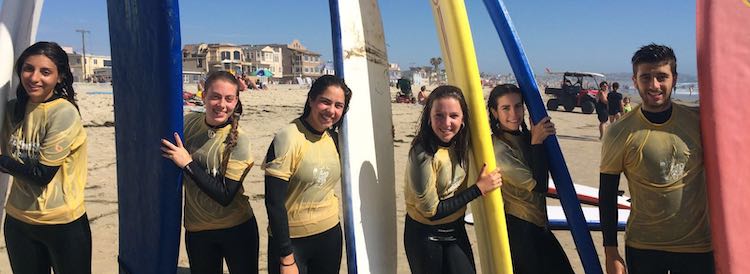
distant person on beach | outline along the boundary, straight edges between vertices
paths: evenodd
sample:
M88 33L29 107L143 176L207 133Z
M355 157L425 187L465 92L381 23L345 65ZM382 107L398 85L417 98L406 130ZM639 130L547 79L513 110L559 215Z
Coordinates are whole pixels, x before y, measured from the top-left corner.
M242 105L239 96L240 80L227 71L216 71L208 75L203 102L206 109L205 113L190 113L184 117L184 145L178 133L174 134L175 144L162 138L162 149L164 157L171 160L184 171L183 181L185 196L184 222L186 247L191 273L222 273L223 265L222 261L226 261L230 273L258 273L259 235L257 222L242 184L246 175L254 165L249 135L238 127L242 109Z
M405 96L410 98L413 97L412 94L411 85L411 81L405 78L400 78L397 83L397 87L400 91L400 95Z
M411 145L407 162L405 181L405 193L406 213L404 229L404 246L411 273L418 274L445 273L443 274L476 273L474 259L464 222L464 213L469 202L501 186L501 176L498 170L488 171L486 165L481 168L480 175L475 184L468 185L468 173L470 169L477 169L471 160L470 149L470 123L467 105L460 89L453 86L440 86L430 93L420 119L419 129Z
M14 177L5 208L4 234L9 261L13 273L50 273L50 268L56 273L91 273L92 240L89 222L84 204L84 191L87 181L87 134L84 129L73 89L73 77L66 52L55 42L37 42L23 51L17 60L14 68L20 82L16 91L16 98L8 102L3 123L2 150L0 157L0 171L9 174Z
M418 94L417 98L417 102L422 105L424 105L426 101L428 96L428 92L426 90L426 86L421 86L420 91Z
M608 84L606 81L602 81L599 85L599 91L597 94L597 99L595 103L595 109L597 114L597 118L599 122L598 128L600 133L599 138L601 140L603 136L606 129L606 124L608 120L609 113L608 108L608 100L607 102L608 94Z
M512 84L504 84L494 88L490 93L487 105L490 115L490 126L493 133L493 143L496 162L502 173L503 184L501 188L506 217L514 273L557 273L574 274L573 270L563 249L549 228L546 205L546 195L548 188L548 169L545 149L542 143L547 137L556 133L554 125L547 116L529 130L524 122L525 116L523 99L520 89Z
M612 82L612 90L608 93L607 98L608 105L609 123L613 123L618 120L621 116L623 111L623 103L622 101L623 97L622 93L618 92L619 86L619 82Z
M628 273L714 273L714 265L701 140L699 112L698 107L690 107L672 102L671 96L677 81L676 57L672 49L662 45L651 44L642 47L632 56L633 82L643 102L633 109L634 114L625 116L609 128L603 139L600 172L600 214L607 273L626 273L626 261ZM625 261L617 249L617 195L621 172L625 174L632 199L632 207L625 234Z
M632 110L631 101L630 97L626 97L624 98L623 99L623 114L630 112Z
M340 185L342 172L337 144L338 140L338 129L348 108L352 92L341 79L331 75L324 75L313 82L307 97L302 115L276 133L272 142L268 149L263 167L265 171L265 201L268 214L270 230L268 244L268 273L339 273L342 255L342 230L339 218L339 201L335 194L335 189Z

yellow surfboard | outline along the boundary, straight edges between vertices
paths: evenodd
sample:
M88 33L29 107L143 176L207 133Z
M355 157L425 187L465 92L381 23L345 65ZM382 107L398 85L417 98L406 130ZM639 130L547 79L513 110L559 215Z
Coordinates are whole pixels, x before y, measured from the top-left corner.
M496 166L487 112L482 89L480 76L464 0L430 0L437 30L449 83L458 87L463 91L469 108L472 130L471 138L474 163L478 163L469 175L470 184L476 181L476 176L483 162L487 164L487 170L494 170ZM472 202L472 210L474 215L480 262L482 273L512 273L512 265L503 204L500 188Z

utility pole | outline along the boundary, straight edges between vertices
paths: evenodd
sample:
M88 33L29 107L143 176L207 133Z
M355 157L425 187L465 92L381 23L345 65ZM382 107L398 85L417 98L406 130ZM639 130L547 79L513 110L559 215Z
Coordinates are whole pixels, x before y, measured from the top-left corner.
M78 29L75 31L81 33L82 38L82 42L83 64L82 79L85 83L87 81L86 76L87 71L86 70L86 57L85 38L85 34L90 32L89 30L79 29Z

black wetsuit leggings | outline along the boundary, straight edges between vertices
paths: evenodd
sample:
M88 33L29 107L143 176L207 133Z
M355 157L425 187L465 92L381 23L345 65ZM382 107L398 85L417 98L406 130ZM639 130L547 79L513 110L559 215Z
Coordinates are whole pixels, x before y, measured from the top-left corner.
M194 273L206 274L223 273L223 266L222 259L225 259L230 273L234 274L241 273L258 273L259 238L257 222L254 216L249 220L236 226L224 229L194 232L186 232L186 246L191 272Z
M51 225L34 225L25 223L8 215L5 219L5 239L12 272L18 274L28 274L51 273L51 267L56 274L72 274L91 273L91 265L92 247L91 232L87 215L86 214L71 223Z
M406 215L404 231L404 246L410 269L413 274L461 274L476 273L472 250L470 244L464 224L463 218L451 223L437 226L423 224L418 222Z
M341 225L337 224L336 226L322 233L300 238L292 238L291 243L296 264L300 274L335 274L339 273L341 263L343 239ZM278 247L273 247L270 243L274 242L269 234L268 270L270 274L276 274L280 273L280 256L278 253Z
M682 253L653 250L639 249L626 246L626 260L628 273L637 274L665 274L669 273L676 274L715 274L713 252L699 253Z
M545 228L540 227L532 223L511 215L506 215L506 219L508 230L508 234L514 273L521 274L573 274L574 272L564 251L552 232Z

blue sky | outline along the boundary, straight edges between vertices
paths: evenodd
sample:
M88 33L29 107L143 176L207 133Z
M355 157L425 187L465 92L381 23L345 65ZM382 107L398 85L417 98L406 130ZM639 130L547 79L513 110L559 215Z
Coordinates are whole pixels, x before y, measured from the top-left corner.
M652 42L671 45L677 53L679 73L696 74L695 41L695 0L662 0L656 1L640 0L618 1L588 0L550 1L530 0L506 0L506 4L535 72L541 74L546 66L554 70L578 70L602 72L626 72L630 70L630 57L639 46ZM332 59L328 0L267 0L239 1L235 0L180 1L182 43L225 42L240 44L285 43L297 38L309 49L321 53L326 60ZM428 0L379 0L387 40L389 60L404 67L429 64L429 58L441 55ZM38 33L38 40L49 40L81 50L81 35L74 30L82 28L92 31L86 38L87 53L109 55L109 43L106 6L106 0L46 0ZM466 0L480 71L492 73L509 73L510 69L502 50L502 46L481 0Z

